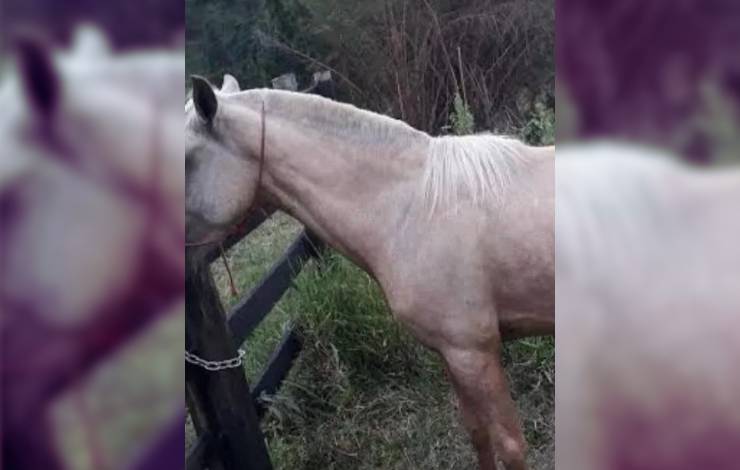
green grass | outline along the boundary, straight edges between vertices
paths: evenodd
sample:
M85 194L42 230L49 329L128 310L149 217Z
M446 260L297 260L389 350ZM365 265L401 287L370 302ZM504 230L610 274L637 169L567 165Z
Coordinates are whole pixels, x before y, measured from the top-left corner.
M311 262L296 280L295 288L288 293L244 346L248 354L245 370L250 384L254 382L287 325L296 325L304 343L304 348L279 394L271 399L268 413L263 423L274 465L279 469L475 469L475 458L459 419L456 402L439 358L421 346L392 319L377 285L366 274L338 255L328 253L319 269ZM554 469L554 341L549 338L523 340L506 346L505 361L512 383L512 389L522 414L533 469ZM243 294L265 273L302 227L283 215L277 215L227 255L239 290ZM213 269L216 281L226 304L232 303L222 263L216 262Z

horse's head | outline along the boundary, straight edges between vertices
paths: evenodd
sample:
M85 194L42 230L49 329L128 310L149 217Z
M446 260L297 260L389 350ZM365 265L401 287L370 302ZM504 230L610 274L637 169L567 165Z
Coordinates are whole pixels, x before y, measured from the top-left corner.
M205 78L192 77L192 98L185 106L186 121L185 132L186 177L186 238L189 243L197 244L209 240L215 240L224 235L243 218L254 203L260 170L259 145L254 142L259 139L259 118L244 107L236 106L227 99L229 95L239 91L239 85L233 76L225 75L221 90L216 90Z

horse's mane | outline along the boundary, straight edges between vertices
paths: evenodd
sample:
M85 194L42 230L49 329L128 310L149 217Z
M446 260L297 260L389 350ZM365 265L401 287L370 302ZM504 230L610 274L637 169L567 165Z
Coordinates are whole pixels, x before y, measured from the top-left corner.
M485 134L457 137L449 136L432 138L402 121L383 115L313 95L273 90L260 90L261 95L269 100L270 113L290 115L292 119L325 131L329 131L347 138L373 144L407 146L417 143L427 146L428 158L422 182L423 200L433 213L436 209L454 206L463 193L473 198L474 203L500 203L514 175L521 166L524 159L522 153L523 145L516 139Z
M475 204L499 205L503 202L506 190L510 187L516 173L523 167L525 160L523 153L524 144L514 138L486 134L463 136L445 136L432 139L429 146L427 163L422 183L424 199L432 212L440 208L454 207L464 195Z

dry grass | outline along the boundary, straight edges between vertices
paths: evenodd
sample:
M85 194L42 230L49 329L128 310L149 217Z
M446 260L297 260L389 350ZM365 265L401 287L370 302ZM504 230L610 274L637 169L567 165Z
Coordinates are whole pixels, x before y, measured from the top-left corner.
M477 128L500 131L522 126L531 112L536 99L542 99L543 91L552 90L554 85L554 3L550 0L521 1L501 0L474 0L463 2L439 0L402 0L387 2L372 2L337 0L309 0L305 3L310 13L305 30L311 32L309 44L324 46L328 54L321 59L338 72L340 88L347 101L400 118L418 129L437 134L447 125L455 94L460 93L476 118Z

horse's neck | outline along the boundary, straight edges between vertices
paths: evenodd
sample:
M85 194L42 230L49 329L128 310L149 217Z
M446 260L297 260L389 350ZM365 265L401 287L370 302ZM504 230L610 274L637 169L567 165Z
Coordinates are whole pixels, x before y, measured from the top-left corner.
M359 145L346 138L332 136L332 132L306 131L297 126L281 125L273 139L267 139L264 184L273 203L299 220L329 244L367 270L373 271L373 265L388 252L387 242L398 229L409 207L413 202L419 186L427 142L422 134L400 146L398 142Z

